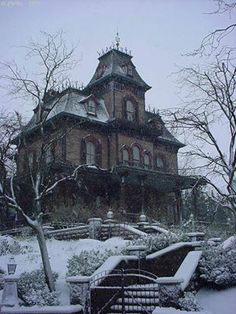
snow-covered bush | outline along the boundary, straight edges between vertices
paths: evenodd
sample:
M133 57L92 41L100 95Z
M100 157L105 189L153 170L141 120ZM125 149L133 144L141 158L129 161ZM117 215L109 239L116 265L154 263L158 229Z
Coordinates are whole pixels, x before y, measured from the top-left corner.
M121 254L121 250L106 250L103 252L98 251L94 250L88 251L84 250L78 255L73 255L68 261L67 265L68 273L67 271L67 276L76 276L74 275L88 276L92 275L95 270L103 264L108 257L115 255Z
M179 298L178 301L178 306L181 310L190 311L200 311L201 309L201 308L195 296L192 292L185 292L183 297Z
M145 237L141 237L132 241L131 240L131 245L143 245L147 247L147 253L149 253L160 250L174 243L185 241L187 241L187 236L180 232L176 233L170 233L166 234L150 235Z
M16 255L21 253L22 249L22 248L19 242L8 236L0 236L0 256L9 254Z
M26 304L30 306L37 305L41 306L52 305L58 305L59 303L56 292L50 292L46 284L45 278L43 270L35 270L31 272L26 272L22 273L18 282L18 292L19 296ZM55 282L59 274L53 273L53 278Z
M208 285L219 288L224 288L236 285L236 247L234 248L232 247L224 249L221 245L217 247L209 247L204 250L202 257L200 261L200 268L199 266L200 274L200 278L204 280Z

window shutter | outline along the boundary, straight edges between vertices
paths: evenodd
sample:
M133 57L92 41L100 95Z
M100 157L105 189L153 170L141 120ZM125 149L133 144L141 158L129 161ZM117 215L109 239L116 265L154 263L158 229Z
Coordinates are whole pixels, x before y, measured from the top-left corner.
M96 148L96 164L101 167L102 165L102 148L100 143L97 143Z
M80 160L81 164L85 164L86 162L86 143L84 139L81 140L80 153Z

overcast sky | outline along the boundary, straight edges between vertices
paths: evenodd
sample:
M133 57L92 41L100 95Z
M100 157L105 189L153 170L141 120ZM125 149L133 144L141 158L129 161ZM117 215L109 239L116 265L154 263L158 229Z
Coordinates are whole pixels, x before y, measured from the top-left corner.
M76 56L79 60L79 66L73 74L72 79L81 83L87 84L96 69L98 56L97 51L105 48L114 42L115 35L118 29L121 40L121 46L126 47L132 51L133 61L140 75L153 88L146 94L146 104L159 109L178 106L181 102L177 95L178 91L175 82L175 78L169 75L176 70L176 65L184 65L197 62L181 55L198 47L204 35L219 27L227 26L231 17L226 14L222 15L206 14L216 9L216 5L213 0L83 0L0 0L0 60L16 60L18 64L22 64L24 52L16 47L27 43L30 38L37 39L40 35L41 30L53 33L60 29L65 31L67 44L78 44ZM1 90L1 105L6 106L10 109L17 109L26 116L30 116L34 105L15 102L8 102Z

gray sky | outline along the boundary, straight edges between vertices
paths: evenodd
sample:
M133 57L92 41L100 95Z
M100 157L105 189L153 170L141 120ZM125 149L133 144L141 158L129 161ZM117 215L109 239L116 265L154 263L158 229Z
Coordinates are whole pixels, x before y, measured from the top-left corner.
M180 100L177 95L178 91L174 77L170 77L171 72L176 71L176 65L184 65L197 62L188 57L182 57L181 54L191 51L199 46L202 38L208 33L218 27L225 27L230 21L230 16L226 14L222 15L206 14L213 11L216 7L214 0L86 0L0 0L0 60L16 60L18 64L22 64L24 52L16 47L27 43L30 38L37 39L41 30L53 33L60 29L65 30L67 43L79 45L75 55L80 60L78 69L72 74L72 79L81 83L87 84L94 72L97 65L97 51L111 45L118 29L121 40L121 46L126 47L132 51L133 61L142 77L152 88L146 95L146 104L156 108L174 107L180 104ZM6 106L10 109L16 109L27 116L31 115L33 105L21 104L20 109L18 102L7 101L1 90L2 106Z

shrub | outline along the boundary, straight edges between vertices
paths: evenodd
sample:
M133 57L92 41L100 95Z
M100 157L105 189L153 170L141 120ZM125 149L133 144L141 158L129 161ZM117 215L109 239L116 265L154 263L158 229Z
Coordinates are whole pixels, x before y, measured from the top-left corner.
M203 255L200 261L200 268L199 266L200 273L200 277L207 285L212 286L218 288L224 288L236 285L236 249L232 247L225 249L220 246L216 247L208 247L203 251Z
M130 245L143 245L147 247L147 253L149 253L163 249L174 243L185 241L187 240L187 238L183 233L179 232L177 233L170 233L166 234L150 235L145 237L141 237L132 241Z
M59 303L57 297L56 292L50 292L47 286L43 270L35 270L31 272L26 272L22 273L18 282L18 293L20 297L27 305L31 306L36 305L40 306L53 305L58 305ZM53 278L55 282L59 274L53 273Z
M178 305L181 310L190 311L200 311L201 309L200 305L198 304L197 299L196 299L194 294L190 292L185 292L183 297L178 299Z
M73 255L68 261L67 265L68 273L67 271L67 276L76 276L74 275L88 276L92 275L95 270L103 264L108 257L118 254L121 254L121 251L117 250L116 251L110 250L106 250L103 252L93 250L89 251L84 250L78 255Z
M8 236L1 236L0 239L0 256L9 254L16 255L21 253L22 249L22 248L19 242Z

